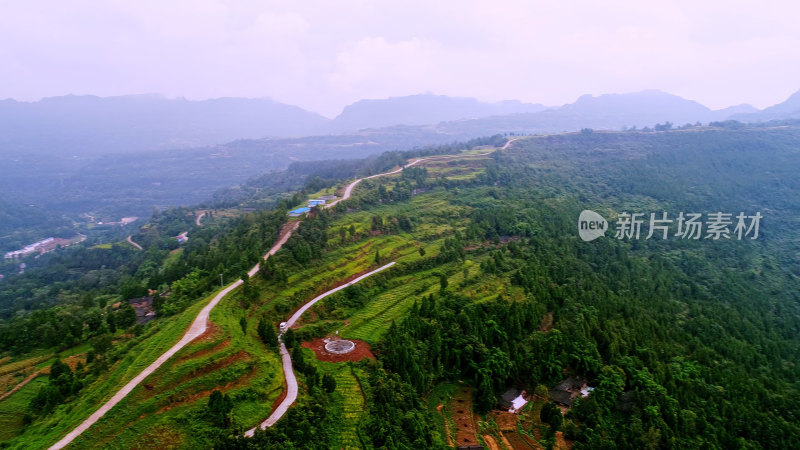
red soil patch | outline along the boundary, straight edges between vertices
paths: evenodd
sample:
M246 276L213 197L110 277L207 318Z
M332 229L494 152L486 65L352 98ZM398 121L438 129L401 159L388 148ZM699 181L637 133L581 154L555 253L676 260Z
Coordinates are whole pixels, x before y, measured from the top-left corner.
M505 432L501 434L514 450L539 450L543 448L528 437L524 435L514 432Z
M284 376L283 384L281 389L281 393L275 400L270 411L275 411L277 408L286 397L287 395L286 382Z
M572 442L564 439L563 432L559 431L555 433L555 444L554 448L560 450L570 450L572 447Z
M358 361L365 358L376 359L371 350L371 346L365 341L350 339L355 344L355 348L351 352L344 354L334 354L325 350L325 340L321 337L308 342L303 342L302 346L313 350L317 358L322 361L331 362L335 362Z
M292 232L299 227L300 221L292 221L284 224L281 228L278 234L278 239L274 242L279 242L285 235Z
M218 390L224 393L234 388L246 385L253 379L258 369L254 367L249 373L238 379L230 382L222 386L216 387L212 389L198 391L194 393L179 397L171 395L169 399L170 403L157 411L156 414L160 414L178 406L193 403L199 400L210 396L214 390Z
M437 411L443 418L444 425L447 442L449 447L454 447L450 433L449 423L448 422L442 411L444 406L443 404L439 404L436 408Z
M517 420L518 418L516 414L505 411L491 411L490 416L495 422L498 426L501 431L516 431L517 427Z
M492 436L490 435L484 435L483 437L484 443L488 446L490 450L499 450L499 447Z
M187 348L190 350L200 345L208 342L212 342L217 339L221 338L221 328L212 322L210 322L205 332L190 343ZM215 353L227 347L230 342L230 338L220 342L213 347L199 350L181 356L178 361L182 362L191 359L203 356L210 353Z
M244 351L239 352L228 356L218 362L209 364L184 376L180 381L183 382L193 378L199 377L220 369L234 364L240 361L250 359L250 355Z
M460 387L450 401L449 410L453 411L452 416L457 428L456 446L460 446L479 445L476 431L477 427L472 412L473 407L472 402L471 390L468 388Z

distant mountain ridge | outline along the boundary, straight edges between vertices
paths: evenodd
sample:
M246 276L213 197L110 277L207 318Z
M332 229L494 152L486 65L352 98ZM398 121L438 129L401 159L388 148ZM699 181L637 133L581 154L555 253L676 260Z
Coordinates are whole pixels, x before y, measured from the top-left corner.
M36 102L0 101L0 150L19 153L60 151L83 155L111 154L134 151L194 147L226 143L241 138L257 138L275 135L282 136L301 136L316 134L327 126L329 119L301 108L264 99L224 98L200 101L167 98L155 95L137 95L113 97L79 96L70 96L44 98Z
M383 99L370 99L360 100L344 108L341 114L333 120L334 130L343 131L357 130L367 128L379 128L397 125L427 125L450 121L522 113L538 112L547 109L545 105L519 102L515 100L492 103L482 102L472 98L457 98L440 95L423 94Z
M773 120L777 120L796 119L800 118L800 91L797 91L783 102L764 109L760 111L754 111L732 115L732 119L748 122L761 122Z
M783 103L760 111L749 105L740 105L713 111L697 102L656 90L647 90L628 94L583 95L571 104L549 108L544 105L513 100L491 103L474 99L425 94L379 99L361 100L345 107L340 115L333 119L293 106L265 99L223 98L198 101L171 99L156 95L138 95L106 97L72 95L47 98L34 102L0 100L0 155L55 154L85 157L133 152L214 146L242 139L285 138L346 134L365 129L377 129L399 126L431 126L443 133L469 137L500 132L556 132L587 128L611 128L651 126L658 122L670 121L677 125L730 119L753 121L800 117L800 92Z

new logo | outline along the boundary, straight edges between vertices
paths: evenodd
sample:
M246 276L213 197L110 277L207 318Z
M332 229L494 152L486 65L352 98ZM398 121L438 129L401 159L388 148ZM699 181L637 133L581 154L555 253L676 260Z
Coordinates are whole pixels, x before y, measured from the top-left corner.
M599 214L590 210L584 210L579 214L578 225L578 229L580 237L583 241L589 242L599 237L603 236L608 228L608 222Z

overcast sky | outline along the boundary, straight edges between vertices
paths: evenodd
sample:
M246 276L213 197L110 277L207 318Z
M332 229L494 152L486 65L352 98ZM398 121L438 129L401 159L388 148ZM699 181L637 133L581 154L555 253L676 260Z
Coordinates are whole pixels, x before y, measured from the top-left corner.
M428 92L493 101L511 99L555 105L573 102L579 95L659 89L718 108L747 102L761 108L783 101L800 87L800 2L740 0L644 1L591 0L577 1L390 1L311 0L291 1L157 0L25 0L0 3L0 97L30 100L65 94L115 95L153 93L197 99L228 96L267 97L334 117L343 106L361 98L382 98Z

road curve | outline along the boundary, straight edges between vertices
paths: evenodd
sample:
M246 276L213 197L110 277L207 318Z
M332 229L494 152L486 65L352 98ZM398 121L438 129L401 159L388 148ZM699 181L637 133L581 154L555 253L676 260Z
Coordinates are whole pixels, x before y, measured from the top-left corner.
M421 162L429 160L452 158L471 156L484 156L489 154L492 152L483 153L472 155L448 155L434 156L416 159L413 161L399 168L392 171L373 175L357 179L347 185L346 186L342 198L336 200L330 203L325 205L325 208L330 208L342 201L349 199L354 188L364 179L369 179L400 173L404 169L415 165ZM506 149L512 140L509 140L502 149Z
M502 150L504 150L508 148L512 143L521 138L514 138L508 140L501 149Z
M137 243L132 240L132 236L130 234L127 238L127 242L139 250L143 250L143 248Z
M211 310L229 293L244 282L240 278L238 280L219 292L200 312L179 342L163 354L129 382L88 418L59 441L50 447L50 450L56 450L65 447L102 417L124 398L139 384L190 342L206 331ZM299 224L299 222L293 222L282 234L278 240L264 257L265 260L279 250ZM260 264L256 264L248 273L251 277L259 271Z
M180 341L130 381L87 419L48 449L57 450L65 447L95 423L131 392L139 384L190 342L206 331L210 312L224 297L244 282L240 279L218 293L200 312ZM289 353L281 341L280 349L283 367L287 383L287 396L274 412L259 426L263 429L273 425L288 409L297 398L297 385ZM325 206L329 208L350 197L354 188L363 180L399 173L405 168L430 159L466 156L470 155L449 155L435 157L419 158L393 171L357 179L346 186L343 197ZM348 283L325 293L313 299L305 305L289 319L291 326L305 311L322 298L396 264L391 262ZM265 260L276 253L289 238L301 221L290 222L288 230L283 231L279 239L262 259ZM254 277L261 265L256 264L247 274ZM244 434L251 437L254 433L255 427ZM488 152L474 156L490 154ZM503 148L507 148L511 140Z
M285 398L266 420L259 425L245 432L245 437L252 437L257 428L265 429L272 426L285 414L296 399L298 394L298 386L296 378L294 374L290 355L281 338L280 346L280 350L284 373L287 386L287 394ZM287 329L296 323L297 320L310 308L317 302L330 295L357 283L362 280L394 265L396 262L391 262L366 274L362 275L351 281L328 291L316 297L305 304L294 313L287 321Z

